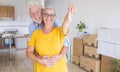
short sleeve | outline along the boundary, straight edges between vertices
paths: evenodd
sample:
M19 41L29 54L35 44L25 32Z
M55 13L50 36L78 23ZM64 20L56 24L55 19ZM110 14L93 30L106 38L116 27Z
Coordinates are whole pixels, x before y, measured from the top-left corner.
M29 38L31 36L34 30L34 22L33 22L29 25L28 30L29 28Z
M70 43L68 37L66 37L64 41L63 45L69 47L70 45Z
M69 28L66 33L67 34L63 34L62 27L59 27L60 31L60 34L66 36L67 36L69 32Z
M30 37L29 41L28 42L28 46L35 46L36 39L38 31L37 29L36 31L34 31Z

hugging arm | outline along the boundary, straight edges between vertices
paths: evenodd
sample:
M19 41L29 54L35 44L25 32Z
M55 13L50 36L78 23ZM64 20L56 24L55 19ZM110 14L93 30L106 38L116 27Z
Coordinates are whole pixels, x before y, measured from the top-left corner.
M28 46L26 50L26 56L35 62L37 62L45 66L49 67L53 66L53 61L49 60L49 57L45 56L40 58L36 57L34 53L34 47L32 46Z

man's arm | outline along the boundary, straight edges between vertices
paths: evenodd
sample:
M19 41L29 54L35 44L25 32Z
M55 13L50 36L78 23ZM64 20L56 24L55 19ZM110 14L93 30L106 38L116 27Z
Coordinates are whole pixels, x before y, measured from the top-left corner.
M61 52L57 55L52 56L52 61L53 59L54 64L59 61L62 57L66 55L67 51L70 46L69 40L70 39L66 38L62 47Z
M68 46L66 47L70 48L70 44L69 39L67 36L66 39L64 41L63 46Z
M31 59L35 62L39 62L40 59L35 56L34 51L34 47L32 46L28 46L26 49L26 56Z
M37 62L45 66L49 67L53 66L53 62L50 60L46 60L49 59L46 55L47 59L45 58L43 58L39 59L39 58L35 56L34 51L34 47L32 46L28 46L26 50L26 56L35 62Z
M67 46L63 46L61 50L60 54L55 55L51 57L51 59L55 65L66 53L68 48Z
M68 48L67 46L63 46L61 51L60 54L62 58L67 52Z

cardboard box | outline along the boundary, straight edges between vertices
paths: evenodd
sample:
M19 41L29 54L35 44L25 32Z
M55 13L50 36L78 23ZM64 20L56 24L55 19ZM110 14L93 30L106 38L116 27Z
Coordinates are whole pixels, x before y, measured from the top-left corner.
M97 47L98 44L97 35L87 34L89 35L84 35L83 38L83 44L92 46Z
M118 59L114 59L114 58L103 55L101 57L101 72L110 72L113 67L114 69L114 66L112 64L113 61Z
M80 57L74 56L73 54L72 58L72 62L76 64L79 64L80 62Z
M83 46L82 39L78 38L74 38L73 41L73 55L79 57L82 55L83 55Z
M0 48L2 48L2 38L0 38Z
M97 52L97 48L85 45L84 46L84 55L95 58L100 58L100 56Z
M100 60L98 59L90 58L86 56L81 56L80 59L80 67L88 71L89 72L100 72Z

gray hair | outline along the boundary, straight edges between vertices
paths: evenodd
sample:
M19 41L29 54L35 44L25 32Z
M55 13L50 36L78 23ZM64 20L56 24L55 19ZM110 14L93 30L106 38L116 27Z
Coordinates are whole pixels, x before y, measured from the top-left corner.
M46 6L43 10L43 12L47 9L53 10L56 15L56 11L54 7L50 6Z
M41 2L29 2L27 5L27 9L29 13L29 9L34 6L36 6L40 8L41 9L43 9L43 6L39 3Z

